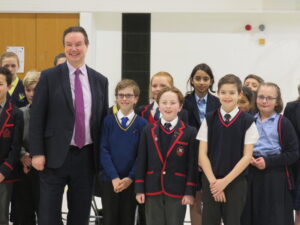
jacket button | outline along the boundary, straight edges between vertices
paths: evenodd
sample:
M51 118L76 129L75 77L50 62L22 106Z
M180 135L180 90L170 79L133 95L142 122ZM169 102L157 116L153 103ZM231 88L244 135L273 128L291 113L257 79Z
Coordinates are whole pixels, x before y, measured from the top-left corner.
M167 174L166 173L166 171L163 171L163 175Z

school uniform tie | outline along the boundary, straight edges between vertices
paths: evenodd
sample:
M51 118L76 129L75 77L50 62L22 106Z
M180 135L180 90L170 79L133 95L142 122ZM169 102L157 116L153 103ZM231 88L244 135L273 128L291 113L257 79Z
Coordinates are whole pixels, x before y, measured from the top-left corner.
M199 99L198 101L198 105L200 121L202 122L204 120L205 116L205 107L206 103L205 99Z
M228 124L229 124L231 116L230 114L226 114L224 115L225 119L225 123Z
M165 122L164 127L167 131L170 131L171 125L172 127L171 123L166 123Z
M75 130L74 141L77 147L81 148L84 146L85 142L85 118L84 105L83 92L81 82L79 76L81 72L80 69L76 69L75 74Z
M160 112L158 107L157 106L154 116L154 120L157 121L160 119Z
M122 117L121 120L121 125L123 128L127 128L127 121L129 120L128 117Z

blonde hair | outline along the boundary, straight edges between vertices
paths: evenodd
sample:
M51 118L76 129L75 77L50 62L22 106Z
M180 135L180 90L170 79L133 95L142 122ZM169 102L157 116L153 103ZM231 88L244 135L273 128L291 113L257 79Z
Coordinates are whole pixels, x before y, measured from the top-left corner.
M24 83L25 88L27 88L32 85L38 83L39 79L40 79L40 75L41 73L37 71L33 70L32 71L28 71L25 76L23 80L23 85Z

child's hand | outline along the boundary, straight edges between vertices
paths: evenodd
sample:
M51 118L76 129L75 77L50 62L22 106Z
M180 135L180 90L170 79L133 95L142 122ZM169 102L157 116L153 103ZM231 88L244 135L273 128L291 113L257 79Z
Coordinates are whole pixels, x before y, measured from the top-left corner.
M214 200L217 202L221 202L225 203L226 201L226 197L224 191L223 191L218 195L214 196Z
M22 155L21 161L23 165L23 167L30 167L32 162L31 158L29 154L29 153L26 152L23 156Z
M116 178L112 180L112 184L115 192L117 193L120 192L120 180L121 182L120 178Z
M36 170L40 171L44 170L45 160L45 156L43 155L35 155L37 156L33 156L32 159L32 165Z
M137 193L136 195L136 199L139 204L144 204L145 202L145 194L143 193Z
M224 178L220 179L217 179L214 183L213 181L210 185L210 190L212 194L214 197L218 195L222 192L223 192L225 188L226 188L228 184Z
M256 166L256 159L253 157L252 156L250 163L252 166Z
M127 177L123 178L120 182L119 187L119 192L120 192L128 188L131 184L133 182L131 178Z
M23 171L26 175L27 174L30 172L30 167L24 166L23 167Z
M266 166L265 161L263 157L260 157L256 159L256 165L255 165L258 169L262 170L266 168Z
M194 203L194 197L190 195L184 195L184 197L182 199L182 205L193 205Z
M0 184L3 180L4 182L5 177L1 172L0 174Z

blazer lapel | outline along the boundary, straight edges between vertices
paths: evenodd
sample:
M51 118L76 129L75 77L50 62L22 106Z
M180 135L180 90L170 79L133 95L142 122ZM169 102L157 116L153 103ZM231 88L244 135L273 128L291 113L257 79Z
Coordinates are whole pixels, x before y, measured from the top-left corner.
M199 111L197 102L195 97L195 93L193 92L191 96L192 105L193 107L193 111L194 117L195 117L197 122L200 124L201 124L200 118L199 115Z
M206 112L210 112L211 111L214 109L214 103L212 97L210 93L208 93L207 99Z
M297 119L297 116L300 115L300 101L298 101L296 107L295 114L294 114L296 122L297 122L297 128L298 130L297 131L300 135L300 119Z
M162 155L161 152L159 136L159 130L160 120L154 123L152 128L151 129L151 134L155 150L154 148L155 152L156 151L161 162L163 165L164 160Z
M67 101L69 107L73 114L75 113L74 110L74 106L72 97L70 81L69 75L69 71L67 65L67 63L64 63L61 68L62 70L61 74L62 80L63 91L64 91Z
M10 101L7 101L0 115L0 125L2 125L0 132L0 137L1 137L6 127L10 126L12 126L7 123L9 122L11 115L12 105Z
M183 134L183 131L182 131L185 127L184 123L180 120L179 120L177 124L174 129L175 129L172 135L172 137L169 148L167 153L166 158L168 158L168 157L171 153L173 151L174 147L180 139Z

